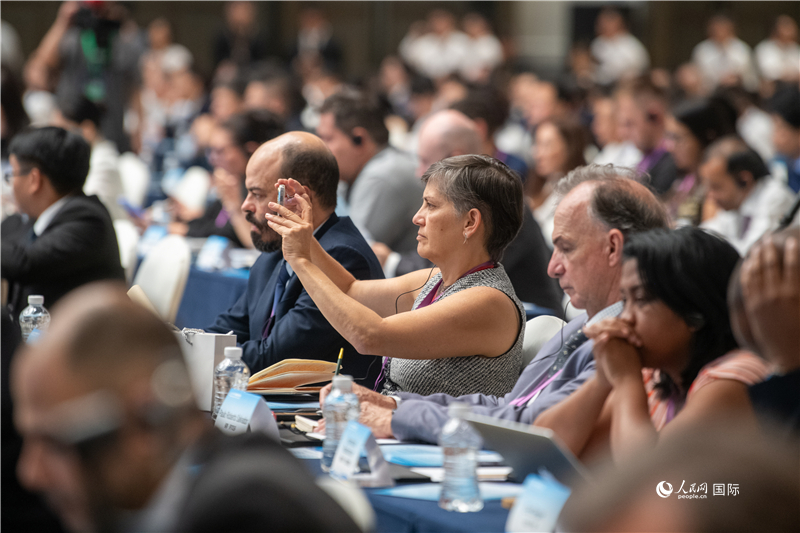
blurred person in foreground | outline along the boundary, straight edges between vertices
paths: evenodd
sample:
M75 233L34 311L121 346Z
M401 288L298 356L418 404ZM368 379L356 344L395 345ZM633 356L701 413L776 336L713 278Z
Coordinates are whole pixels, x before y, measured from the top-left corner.
M253 374L286 358L310 359L335 361L340 348L344 348L343 369L359 383L372 385L377 377L380 366L373 357L359 354L326 319L293 269L283 257L281 236L268 226L265 215L277 211L269 205L277 200L277 181L292 177L313 205L309 212L314 235L320 246L346 269L351 277L368 280L384 278L380 264L367 243L349 218L336 216L336 189L339 176L336 160L320 138L308 133L292 132L280 136L260 146L247 163L245 174L246 197L240 208L250 226L251 237L254 247L262 253L251 269L246 291L230 309L219 315L206 331L225 334L232 330L243 350L243 359Z
M16 136L9 147L11 170L5 177L11 183L19 213L8 217L2 222L2 277L10 283L8 302L15 317L27 306L28 295L42 295L48 308L70 290L89 282L107 279L124 280L116 236L111 218L106 208L96 196L86 196L82 191L90 165L90 146L81 136L58 127L45 127L24 131Z
M768 426L781 427L796 438L800 438L800 362L800 248L800 228L794 226L766 236L754 245L741 264L741 270L731 281L729 299L733 317L733 330L741 344L751 348L777 367L775 374L765 381L750 388L750 397L757 415Z
M384 243L392 249L400 252L413 251L416 247L416 229L411 221L421 201L423 186L415 176L413 159L407 154L388 145L389 133L384 121L384 111L361 94L341 92L328 97L322 105L317 133L334 155L339 169L341 205L338 212L349 215L353 222L367 239Z
M639 447L654 447L662 437L690 424L702 424L729 417L752 422L752 410L748 396L748 386L763 381L769 373L768 365L753 353L739 350L731 328L726 297L728 282L739 258L735 249L725 241L698 228L686 227L675 230L657 230L634 235L624 246L620 293L624 308L618 317L606 319L585 329L586 335L593 339L597 373L569 398L540 415L534 423L554 430L574 454L586 456L609 447L615 460L621 462Z
M418 227L418 254L437 266L386 280L358 281L324 250L312 236L311 206L303 193L295 196L300 215L271 203L270 208L282 216L267 214L268 225L283 237L283 254L327 319L360 353L384 356L382 392L443 393L458 395L471 393L504 394L511 390L519 373L525 322L524 310L500 261L506 248L519 231L522 220L522 185L514 173L502 163L487 156L463 155L436 162L422 176L425 187L422 205L412 220ZM299 193L294 181L286 184Z
M583 326L620 313L619 286L623 244L633 234L650 229L667 227L667 216L662 205L646 187L637 181L638 176L630 169L590 165L575 170L562 180L558 192L562 198L556 210L554 237L555 248L547 273L557 279L575 307L586 310L545 343L530 363L524 368L511 392L503 396L476 394L457 397L445 394L423 395L403 393L384 396L360 387L353 388L361 402L361 422L369 426L377 436L393 436L399 439L436 443L442 428L448 419L448 405L455 401L471 404L473 412L501 419L530 424L543 411L565 399L595 373L595 365L592 354L593 342L582 333ZM322 389L320 398L323 402L331 387Z
M727 420L727 424L686 428L657 448L631 457L622 464L608 464L596 472L595 482L588 482L573 493L563 509L560 530L587 532L699 532L749 533L753 531L795 532L800 524L800 480L797 447L775 442L771 435L762 435L750 428L737 427L735 421Z
M792 206L793 192L785 184L769 175L769 169L757 153L738 137L728 136L714 142L706 151L700 170L700 176L708 197L720 208L714 217L702 223L700 227L717 233L734 246L740 254L744 254L763 234L776 228L782 216Z
M561 314L561 293L552 279L546 274L549 251L541 232L529 208L525 205L523 210L522 227L505 251L502 263L519 299L550 310L557 315ZM426 120L420 132L421 143L417 175L421 177L434 162L458 155L478 154L491 155L485 152L487 144L482 142L481 127L456 110L444 110L434 114ZM399 253L393 252L381 243L373 243L373 249L381 261L387 277L400 276L422 268L430 268L432 263L415 252ZM465 101L455 107L472 109Z
M51 328L40 342L22 351L13 363L12 376L16 423L24 442L18 468L19 479L28 488L43 493L68 528L74 531L175 531L260 530L266 527L284 530L339 531L357 529L341 508L319 489L304 468L276 442L259 432L231 438L216 432L195 405L188 372L175 336L158 318L129 300L121 287L97 284L76 291L55 308Z

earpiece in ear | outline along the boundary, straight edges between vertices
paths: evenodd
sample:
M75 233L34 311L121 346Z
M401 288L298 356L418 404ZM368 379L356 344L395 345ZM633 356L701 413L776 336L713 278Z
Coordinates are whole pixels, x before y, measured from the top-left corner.
M352 135L352 140L353 144L357 146L361 146L363 141L362 137L358 135L354 135L353 137Z
M744 189L747 187L747 182L739 175L741 174L737 174L734 176L735 182L739 188Z
M703 328L705 324L705 319L701 314L697 313L691 313L686 316L686 321L688 325L696 330L699 330Z

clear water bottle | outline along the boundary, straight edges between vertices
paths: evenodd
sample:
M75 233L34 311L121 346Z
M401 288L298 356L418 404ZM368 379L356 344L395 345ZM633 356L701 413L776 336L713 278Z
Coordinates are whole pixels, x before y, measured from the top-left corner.
M48 328L50 321L50 313L43 307L44 297L40 295L30 295L28 298L28 306L19 314L19 320L23 341L27 342L29 338L32 343L42 333Z
M214 375L214 399L212 413L213 419L216 419L218 413L221 406L231 389L246 391L250 375L250 371L246 364L242 361L242 349L239 347L225 347L224 352L225 358L217 365Z
M472 411L466 403L454 402L449 405L448 413L450 418L443 428L439 441L440 445L443 449L445 474L439 503L440 507L449 511L466 512L474 512L483 509L483 502L479 490L476 471L477 463L477 453L481 446L481 438L471 425L462 419Z
M323 409L323 414L325 421L325 440L323 445L322 470L326 472L329 471L340 440L347 424L351 420L359 420L359 402L357 396L352 392L353 376L340 375L333 378L331 393L327 396Z

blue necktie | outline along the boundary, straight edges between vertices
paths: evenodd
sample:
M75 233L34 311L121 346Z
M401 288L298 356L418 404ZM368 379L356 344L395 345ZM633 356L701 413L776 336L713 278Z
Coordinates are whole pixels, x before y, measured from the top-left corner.
M280 262L278 278L276 283L271 314L264 328L262 338L267 338L269 335L273 326L274 326L276 309L278 304L281 300L285 291L286 285L290 277L287 269L285 259Z

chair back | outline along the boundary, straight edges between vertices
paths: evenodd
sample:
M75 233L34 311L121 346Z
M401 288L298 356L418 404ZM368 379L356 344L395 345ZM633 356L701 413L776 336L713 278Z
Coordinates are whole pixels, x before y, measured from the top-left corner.
M139 285L158 312L162 319L171 323L174 323L189 273L191 260L191 253L185 238L177 235L168 235L156 244L143 260L135 276L134 284Z
M528 321L526 326L522 354L522 362L521 371L529 364L538 353L543 345L556 334L567 323L558 317L547 315L542 315Z
M131 152L127 152L120 155L119 162L119 172L126 200L133 206L138 207L143 207L150 181L150 176L148 167L137 155Z
M130 283L133 275L137 260L137 249L140 236L136 227L129 219L121 219L113 221L118 244L121 264L125 272L126 282Z

